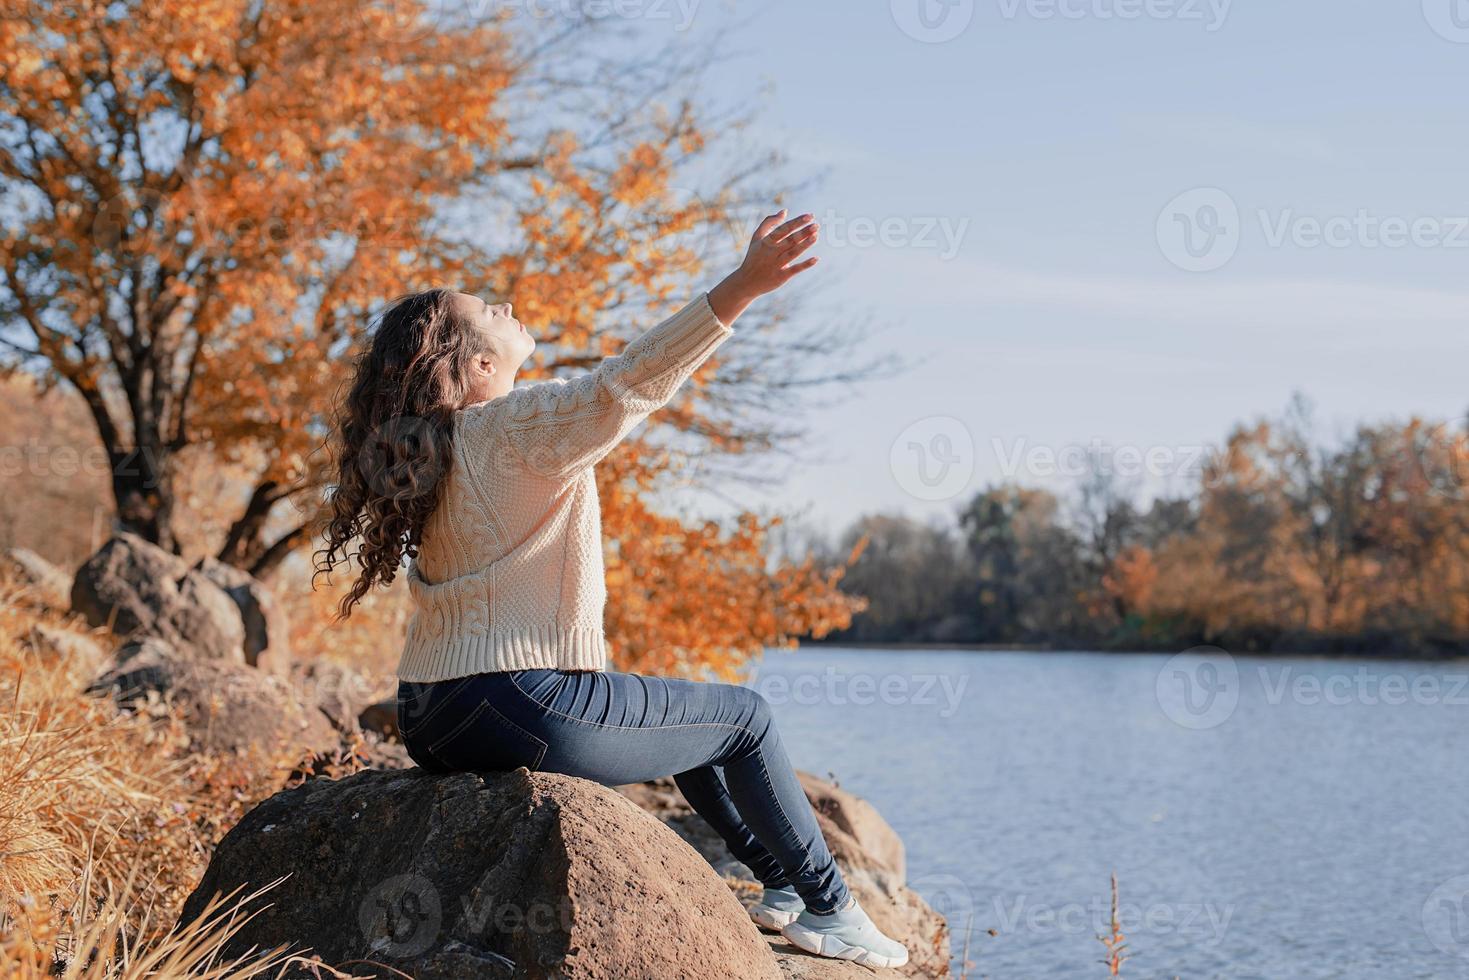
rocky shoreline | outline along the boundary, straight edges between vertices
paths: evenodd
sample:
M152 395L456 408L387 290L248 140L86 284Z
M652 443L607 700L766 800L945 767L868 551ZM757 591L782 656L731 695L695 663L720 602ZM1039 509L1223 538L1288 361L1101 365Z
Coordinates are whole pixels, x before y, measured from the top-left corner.
M853 891L879 926L909 947L911 961L900 970L877 970L806 954L755 927L743 910L758 898L758 885L667 779L614 789L571 777L532 772L431 774L412 766L397 740L395 710L387 691L337 664L292 660L285 618L264 585L237 570L206 561L193 565L130 534L113 537L71 577L28 551L9 553L7 573L39 605L90 623L92 635L39 625L23 641L44 655L87 663L90 695L113 698L123 711L164 698L180 709L197 751L248 756L258 753L352 760L361 770L341 778L314 777L261 801L223 836L180 918L180 925L201 917L215 894L242 895L272 886L244 910L250 916L221 952L231 957L285 946L357 976L667 979L949 977L949 933L943 918L906 887L903 842L870 804L826 781L800 774L822 830ZM302 958L296 976L316 976L319 968Z

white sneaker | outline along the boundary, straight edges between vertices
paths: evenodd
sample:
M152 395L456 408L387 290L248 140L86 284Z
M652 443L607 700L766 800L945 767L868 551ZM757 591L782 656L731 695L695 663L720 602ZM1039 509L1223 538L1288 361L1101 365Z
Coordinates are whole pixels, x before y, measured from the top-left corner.
M821 956L850 960L869 967L884 968L900 967L909 960L906 947L883 934L860 907L854 897L846 908L827 915L817 915L805 910L781 930L783 935L800 949Z
M775 888L765 887L760 901L749 909L749 916L758 926L779 932L782 928L796 919L800 912L804 910L804 902L794 890L787 888Z

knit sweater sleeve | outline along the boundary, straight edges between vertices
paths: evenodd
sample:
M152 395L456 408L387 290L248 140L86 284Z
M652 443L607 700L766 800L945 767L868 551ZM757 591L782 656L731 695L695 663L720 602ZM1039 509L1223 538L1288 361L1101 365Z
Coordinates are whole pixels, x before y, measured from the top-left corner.
M598 462L650 413L667 404L681 386L733 331L716 317L704 293L678 312L628 344L621 353L605 359L593 370L576 378L545 381L511 391L503 417L507 442L528 468L548 477L567 478Z

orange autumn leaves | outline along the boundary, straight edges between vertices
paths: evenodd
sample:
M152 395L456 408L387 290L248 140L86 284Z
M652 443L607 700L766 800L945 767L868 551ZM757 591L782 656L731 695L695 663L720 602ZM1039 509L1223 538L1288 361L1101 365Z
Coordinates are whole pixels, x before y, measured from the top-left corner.
M30 366L67 381L87 399L104 444L115 454L144 447L165 473L204 452L253 481L234 499L208 499L202 505L235 514L251 496L276 501L269 522L245 513L225 521L229 558L266 575L280 564L281 543L297 549L322 491L324 420L372 311L401 293L443 284L513 301L521 318L540 327L541 350L529 378L585 369L666 312L698 280L710 229L724 230L729 188L690 193L678 187L689 165L709 145L694 106L678 98L655 97L638 127L628 126L618 105L579 117L540 110L545 94L502 18L442 20L440 7L411 1L301 0L57 4L0 0L0 110L18 138L0 142L0 173L16 188L17 220L0 233L1 284L18 298L6 324L29 336ZM646 501L651 484L674 463L651 439L625 448L603 480L611 582L608 625L626 661L683 670L706 664L726 670L763 645L845 624L852 607L827 571L765 561L765 524L747 516L719 532L652 513ZM712 417L695 390L653 421L649 433L676 432L698 452L735 452L748 443L737 425ZM160 541L178 542L170 524L216 525L190 516L180 480L131 505L157 510Z
M508 81L504 38L492 29L469 30L450 36L397 37L383 10L351 0L258 4L235 0L208 3L53 4L5 1L4 106L43 147L38 159L11 152L6 161L40 191L40 214L0 244L10 287L25 279L26 266L43 263L57 287L37 297L47 312L67 312L73 327L41 332L37 344L53 367L87 392L101 388L107 353L125 352L123 371L149 372L150 417L131 422L206 441L231 458L244 447L269 449L269 478L301 480L317 437L306 429L335 374L334 347L350 329L340 318L363 312L374 299L418 285L423 275L461 275L448 244L427 231L437 196L456 193L506 133L496 102Z
M604 620L619 668L654 674L690 674L707 667L725 679L736 679L747 655L767 646L793 647L797 636L809 634L819 637L846 626L865 602L842 593L837 587L844 567L820 568L810 559L772 566L768 556L768 537L779 521L744 513L728 528L712 522L685 523L650 511L636 485L642 477L637 450L629 445L598 466L598 485L602 503L604 530L612 544L606 557L609 599Z
M1344 638L1385 636L1402 645L1430 648L1469 635L1469 480L1469 436L1454 427L1428 425L1420 420L1361 427L1338 444L1326 447L1311 438L1294 417L1278 422L1238 428L1204 474L1198 494L1196 525L1190 533L1166 537L1155 549L1133 548L1118 558L1102 583L1130 612L1156 624L1192 624L1197 635L1255 639L1279 634Z

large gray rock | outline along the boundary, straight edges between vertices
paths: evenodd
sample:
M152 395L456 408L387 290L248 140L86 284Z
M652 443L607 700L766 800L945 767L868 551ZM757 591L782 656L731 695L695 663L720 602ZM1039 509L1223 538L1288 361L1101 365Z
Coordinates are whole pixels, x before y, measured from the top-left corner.
M56 610L64 611L69 607L72 582L71 576L33 551L23 548L12 548L6 554L6 564L11 575L31 592L39 603Z
M161 640L149 638L126 645L118 652L116 663L89 686L89 694L111 694L122 706L130 706L154 693L179 705L192 738L200 750L249 753L260 752L294 758L310 753L333 753L341 743L338 735L322 714L304 702L297 690L286 680L236 662L197 659Z
M382 679L371 679L347 666L329 660L315 659L293 665L290 672L294 682L306 700L316 705L334 727L345 734L358 732L362 710L386 696L391 683Z
M122 532L109 541L77 571L71 593L71 607L93 626L108 627L119 636L130 639L157 638L201 658L244 662L244 623L233 599L203 574L190 568L182 559L132 534Z
M42 622L32 624L23 641L32 649L44 657L55 660L64 660L81 665L86 672L93 672L100 669L110 657L110 651L90 635L71 629Z
M358 713L358 725L365 732L374 733L384 740L401 740L401 733L398 726L396 699L387 699L369 704Z
M948 977L950 973L950 931L944 917L905 884L906 862L903 840L869 802L807 772L797 772L829 846L853 892L877 924L908 947L911 961L900 970L874 970L848 962L812 957L775 935L765 936L783 977L793 980L872 980L876 977ZM694 812L670 778L617 788L623 795L671 828L726 880L746 907L758 900L760 889L747 868L733 856L712 828ZM383 739L383 745L397 746L396 703L390 700L368 706L360 716L361 729Z
M948 926L943 917L905 885L905 858L902 840L870 803L832 783L805 772L797 773L829 847L853 893L878 926L909 949L910 962L898 970L874 970L848 963L810 957L773 934L768 939L784 976L793 980L832 980L904 976L924 978L949 976L950 948ZM618 788L621 792L672 828L728 880L751 885L739 888L742 902L748 906L758 900L760 891L747 867L732 856L720 837L689 805L670 778Z
M198 920L211 896L244 886L252 889L286 877L255 903L259 910L225 945L224 958L283 944L307 947L328 964L345 966L355 975L544 980L778 980L776 961L732 893L701 857L658 821L606 786L570 777L530 772L437 775L411 771L363 771L341 780L315 779L265 800L222 839L200 884L184 905L182 922Z
M244 570L226 564L211 557L204 557L193 568L225 591L238 608L244 629L244 658L248 664L275 673L283 673L290 664L289 621L284 609L267 586Z

